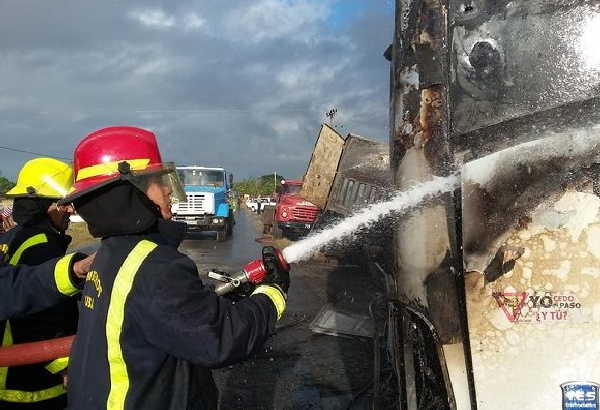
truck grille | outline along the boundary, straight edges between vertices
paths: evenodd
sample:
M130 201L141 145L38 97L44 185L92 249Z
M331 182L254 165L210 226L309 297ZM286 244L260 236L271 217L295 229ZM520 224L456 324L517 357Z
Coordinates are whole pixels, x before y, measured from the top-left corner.
M316 218L318 214L318 209L306 207L294 207L291 212L293 217L300 220L305 221L314 221Z
M184 213L206 213L207 209L206 204L206 199L207 199L205 194L187 194L187 201L177 203L177 212Z

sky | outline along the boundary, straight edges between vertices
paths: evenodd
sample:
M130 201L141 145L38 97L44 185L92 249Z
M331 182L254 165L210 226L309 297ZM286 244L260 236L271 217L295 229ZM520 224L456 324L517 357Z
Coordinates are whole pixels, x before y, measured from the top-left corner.
M225 168L239 179L276 172L290 178L303 176L321 123L327 120L325 112L336 107L335 124L342 133L350 132L385 141L388 136L388 107L389 63L381 56L392 40L394 13L392 0L198 0L162 1L21 0L0 2L0 146L71 159L76 143L92 131L110 125L134 125L156 132L164 161ZM24 162L36 156L0 149L0 173L13 180Z

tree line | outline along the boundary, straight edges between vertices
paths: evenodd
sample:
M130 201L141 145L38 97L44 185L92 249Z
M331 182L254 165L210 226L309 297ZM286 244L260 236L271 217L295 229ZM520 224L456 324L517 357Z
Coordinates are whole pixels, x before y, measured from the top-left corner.
M9 180L5 177L1 176L1 172L0 175L0 194L6 193L8 190L12 189L15 185L15 183Z
M257 196L272 196L276 191L277 187L279 187L282 179L286 179L278 173L275 180L275 174L269 174L258 177L246 179L237 182L233 184L233 189L241 195L248 194L254 197Z

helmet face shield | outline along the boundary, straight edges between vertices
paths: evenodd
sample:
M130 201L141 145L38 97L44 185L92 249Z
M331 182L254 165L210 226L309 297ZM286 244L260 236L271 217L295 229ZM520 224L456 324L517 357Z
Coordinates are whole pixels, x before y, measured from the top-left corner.
M186 200L185 192L180 180L176 171L176 167L174 163L162 163L154 167L150 167L144 170L138 171L131 171L130 175L126 174L122 177L126 179L143 192L147 193L148 189L153 185L160 187L165 194L169 196L172 203L174 203Z

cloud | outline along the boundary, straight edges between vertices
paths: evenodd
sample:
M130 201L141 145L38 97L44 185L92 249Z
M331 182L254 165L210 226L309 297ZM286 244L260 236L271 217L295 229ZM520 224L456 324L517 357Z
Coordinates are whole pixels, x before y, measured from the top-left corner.
M306 168L318 129L326 111L335 106L338 110L336 121L342 131L386 139L389 67L382 54L392 38L393 18L388 8L370 2L357 13L346 13L343 19L337 18L339 0L230 0L225 8L223 2L202 0L128 2L124 12L122 3L63 0L51 6L31 0L22 0L5 4L0 19L0 77L0 130L2 145L69 157L78 141L91 131L105 126L125 124L146 127L156 132L165 158L176 162L228 167L239 178L276 171L289 178L301 176ZM30 157L0 150L2 175L14 176L21 164Z
M137 21L143 25L153 28L165 29L172 28L176 23L174 17L168 15L163 11L159 9L155 9L153 10L145 10L131 11L129 14L131 18Z
M234 33L233 37L239 40L247 40L255 42L285 37L305 40L317 34L319 29L314 24L326 22L331 10L332 2L325 0L259 0L247 6L234 9L226 19L226 27L230 33Z
M168 14L161 9L147 9L145 10L131 10L128 14L131 19L149 28L163 30L176 29L180 29L184 31L195 31L205 27L207 21L195 12L186 13L178 17Z
M186 30L191 31L197 30L205 26L206 24L206 20L201 17L197 14L193 12L192 13L185 15L183 19L183 25Z

